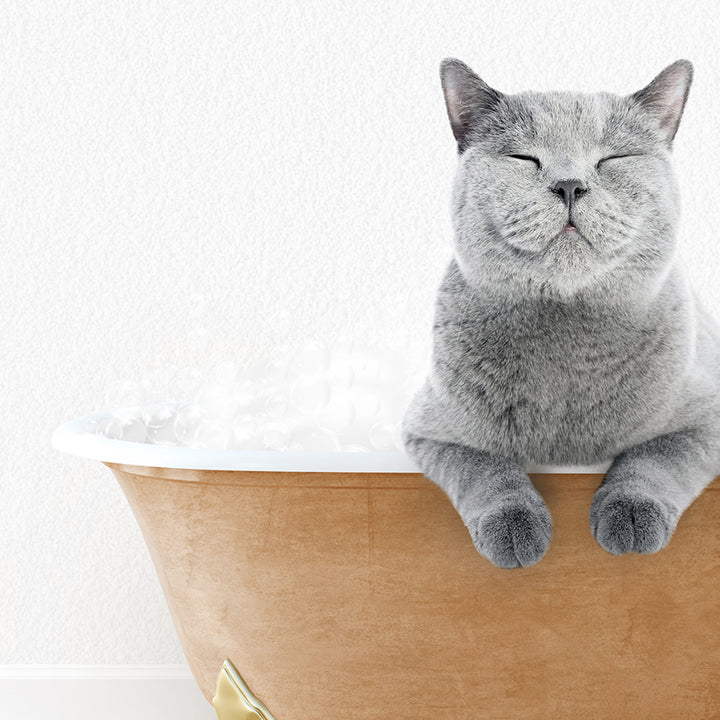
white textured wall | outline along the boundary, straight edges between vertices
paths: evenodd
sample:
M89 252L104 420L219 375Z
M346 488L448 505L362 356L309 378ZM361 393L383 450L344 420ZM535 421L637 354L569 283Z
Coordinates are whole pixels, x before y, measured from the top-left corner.
M560 89L628 93L640 88L669 63L683 56L695 62L696 76L674 151L683 194L682 251L707 302L720 315L717 209L720 148L720 23L715 2L488 2L210 2L32 2L24 0L0 7L0 317L2 462L0 466L0 664L158 664L184 661L139 531L121 492L103 465L56 453L48 440L59 423L99 408L112 378L137 377L151 365L256 358L289 333L291 340L352 330L362 340L401 344L428 340L435 289L450 253L449 195L456 154L439 85L438 64L448 54L461 58L501 91ZM194 292L208 296L207 326L212 341L201 358L188 328Z

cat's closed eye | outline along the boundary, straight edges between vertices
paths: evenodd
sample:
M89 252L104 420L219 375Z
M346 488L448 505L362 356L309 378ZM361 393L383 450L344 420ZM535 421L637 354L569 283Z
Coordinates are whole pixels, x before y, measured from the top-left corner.
M625 153L627 154L622 154L607 156L597 161L595 168L599 169L603 163L607 161L640 156L643 154L641 153Z
M533 156L526 155L520 154L509 154L508 157L519 160L524 161L529 161L534 163L539 170L540 167L540 163L539 159Z

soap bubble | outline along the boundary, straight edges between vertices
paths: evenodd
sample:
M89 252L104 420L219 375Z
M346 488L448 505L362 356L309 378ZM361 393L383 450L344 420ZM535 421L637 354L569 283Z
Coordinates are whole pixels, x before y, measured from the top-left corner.
M286 379L288 372L288 362L281 359L274 359L269 361L266 367L266 374L269 379L274 382L281 383Z
M363 390L357 389L352 393L353 404L355 408L356 419L358 423L362 424L372 421L377 417L380 406L380 399L376 392L369 390Z
M352 368L354 375L354 383L361 384L374 383L377 381L380 370L378 358L370 351L357 352L352 357Z
M142 418L139 412L121 411L114 414L121 421L123 430L121 440L128 442L133 442L144 443L147 438L146 428Z
M174 424L176 415L176 411L172 406L164 405L150 405L143 408L142 413L142 419L145 425L148 440L153 444L162 445L175 445L177 439L175 435Z
M92 434L96 433L100 421L96 418L89 418L84 422L83 427L83 432Z
M227 449L233 438L232 428L229 423L220 419L205 418L198 426L192 443L193 447L219 449Z
M378 422L373 425L369 430L369 440L373 450L386 452L395 450L396 425L394 423Z
M232 418L237 407L237 402L234 392L226 386L220 384L215 382L208 382L200 387L195 397L195 402L206 410L209 416L227 420Z
M192 403L184 405L178 409L175 420L174 430L177 438L180 443L186 445L190 445L194 442L197 430L200 425L206 418L206 410L199 405Z
M142 375L141 381L116 381L106 392L109 406L128 408L129 414L107 418L93 430L100 435L115 439L222 449L314 450L325 452L385 452L394 449L404 451L400 437L400 423L412 396L426 380L429 364L422 365L392 350L357 347L353 335L346 333L334 338L332 352L323 341L309 340L294 349L283 343L273 349L269 360L241 370L235 362L229 359L202 370L198 367L162 368L156 363ZM167 406L170 396L185 402ZM196 327L195 331L205 335L206 329Z
M379 411L382 416L389 420L398 421L403 417L410 402L403 393L396 390L387 389L382 396Z
M288 373L290 360L289 355L290 349L288 345L282 345L274 349L270 359L265 367L265 376L274 382L281 383L286 380Z
M355 346L355 340L352 334L344 332L338 334L334 337L333 344L333 351L344 354L351 354Z
M345 394L343 395L333 395L327 404L320 410L318 418L318 425L323 429L331 432L346 430L351 427L355 419L355 407L349 395Z
M296 372L304 376L315 377L322 374L327 370L330 360L330 353L325 343L315 340L307 342L302 346L294 364L294 368Z
M274 391L265 398L264 409L268 417L275 419L280 419L286 415L288 408L288 399L286 394L281 391Z
M310 415L317 413L320 409L324 407L329 400L330 394L329 387L326 381L321 378L306 378L302 377L297 379L292 388L290 399L294 406L302 413Z
M284 450L288 448L289 430L286 424L279 422L268 422L263 424L260 431L261 438L265 449L272 450Z
M402 389L405 395L410 401L424 384L428 376L428 371L424 369L422 370L417 370L413 372L408 376L403 384Z
M394 385L404 376L407 361L406 357L398 352L388 348L384 348L375 352L378 364L377 375L377 379L379 383L385 386Z
M236 386L234 396L238 408L248 408L254 404L258 396L258 387L256 382L245 377L244 379L240 380Z
M144 443L146 439L145 425L138 411L134 412L130 409L125 410L117 410L107 417L99 421L95 421L94 433L110 439L132 442Z
M95 429L95 434L110 439L121 440L123 436L123 425L121 421L114 416L110 416L98 422Z
M351 357L349 353L340 351L332 352L330 364L328 370L328 379L332 392L348 390L353 382L354 376Z
M348 444L343 444L340 449L344 452L370 452L370 448L363 445L350 443Z
M327 452L334 452L340 450L340 443L337 437L332 433L317 427L309 426L295 428L289 438L294 449L301 449L306 451Z
M231 444L234 449L258 449L261 445L261 439L259 435L260 424L254 415L244 414L237 417L232 423L233 439Z

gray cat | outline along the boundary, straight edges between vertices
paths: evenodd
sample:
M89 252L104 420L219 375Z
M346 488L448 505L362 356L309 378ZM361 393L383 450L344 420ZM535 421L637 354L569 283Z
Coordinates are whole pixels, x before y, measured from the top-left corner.
M720 329L698 303L674 253L680 199L671 166L671 151L692 79L692 63L682 59L665 68L648 86L629 96L564 92L504 94L490 87L459 60L447 59L441 63L441 80L451 127L458 144L459 161L453 196L454 253L439 287L433 329L433 349L429 376L411 401L402 422L402 443L426 476L445 490L467 527L477 550L499 567L530 566L544 556L553 530L547 506L523 469L527 464L574 465L612 463L590 506L590 528L597 542L610 553L653 553L666 546L682 513L720 471Z

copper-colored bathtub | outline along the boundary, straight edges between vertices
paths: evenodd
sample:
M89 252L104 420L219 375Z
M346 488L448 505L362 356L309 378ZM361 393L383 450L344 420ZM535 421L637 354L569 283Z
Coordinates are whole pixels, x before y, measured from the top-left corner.
M77 421L58 430L55 447L103 461L115 473L142 530L186 656L199 687L223 718L273 718L277 720L426 720L638 718L720 718L720 484L715 483L688 509L668 547L656 555L614 557L600 548L589 533L589 506L602 474L531 474L551 511L554 527L550 550L534 568L501 571L478 555L462 522L441 490L417 471L403 454L332 454L234 453L232 462L252 470L209 470L207 451L132 445L89 435ZM193 469L169 467L171 453L181 451ZM217 682L227 659L224 690ZM301 455L297 471L286 464Z

